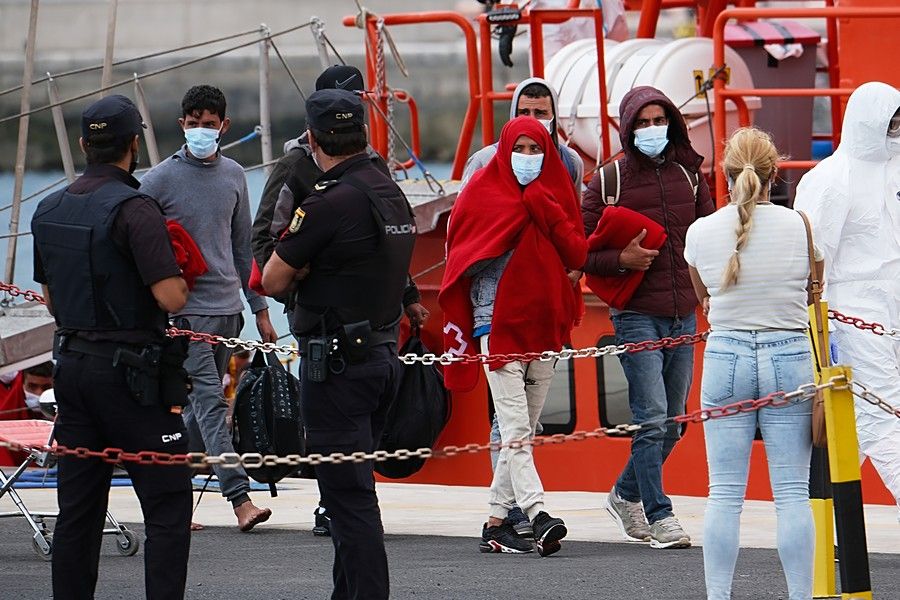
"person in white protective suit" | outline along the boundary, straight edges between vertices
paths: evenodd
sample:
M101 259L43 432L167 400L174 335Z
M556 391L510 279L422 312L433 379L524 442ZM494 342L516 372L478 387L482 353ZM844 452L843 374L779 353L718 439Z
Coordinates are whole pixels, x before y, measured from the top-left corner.
M885 83L871 82L859 87L849 98L844 118L841 141L834 154L821 162L800 180L794 206L810 215L817 243L825 253L825 296L831 309L872 322L879 322L887 329L900 328L900 91ZM836 350L835 363L851 365L854 380L866 385L872 392L893 406L900 406L900 340L891 336L881 336L836 322L832 338ZM857 397L855 407L861 461L868 456L900 508L900 419Z

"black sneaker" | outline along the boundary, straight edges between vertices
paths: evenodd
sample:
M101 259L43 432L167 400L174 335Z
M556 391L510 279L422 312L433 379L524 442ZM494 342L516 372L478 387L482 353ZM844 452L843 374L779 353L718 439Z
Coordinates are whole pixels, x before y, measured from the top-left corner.
M567 529L562 519L552 517L547 513L541 510L532 521L532 526L534 533L534 537L540 556L548 556L559 551L561 547L559 541L567 535Z
M326 509L320 505L314 510L314 527L312 531L315 536L330 537L330 518L326 513Z
M531 543L519 536L510 524L504 522L502 525L491 527L484 525L479 549L481 553L529 553L533 552L533 547Z

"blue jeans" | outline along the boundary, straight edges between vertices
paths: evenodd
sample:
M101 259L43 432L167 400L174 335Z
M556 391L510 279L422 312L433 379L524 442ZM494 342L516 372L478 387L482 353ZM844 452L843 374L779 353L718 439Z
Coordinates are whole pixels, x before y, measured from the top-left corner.
M786 578L790 600L809 600L812 595L814 542L815 534L808 489L811 448L811 400L775 408L771 407L705 422L704 427L710 482L710 492L705 515L703 553L708 600L731 599L731 585L739 548L740 516L745 496L752 443L758 424L764 440L777 518L777 548ZM701 403L704 409L742 400L759 398L776 391L794 391L799 385L814 381L809 341L803 333L788 331L720 331L709 335L704 356Z
M629 387L629 402L634 424L657 423L634 434L629 461L615 484L616 491L620 498L633 502L642 501L648 522L653 523L673 515L671 501L662 490L662 466L680 436L680 424L662 425L665 418L683 414L693 372L693 346L680 346L671 349L623 354L619 356ZM617 345L696 333L696 317L693 313L683 318L650 316L631 312L611 316Z

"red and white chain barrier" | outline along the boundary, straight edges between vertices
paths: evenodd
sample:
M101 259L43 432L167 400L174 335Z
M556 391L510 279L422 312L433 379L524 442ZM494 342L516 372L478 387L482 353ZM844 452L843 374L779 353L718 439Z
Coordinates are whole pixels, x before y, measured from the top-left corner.
M214 455L198 452L179 454L151 451L127 452L119 448L93 450L83 447L70 448L62 445L48 446L28 446L0 439L0 446L15 451L29 451L82 458L98 458L108 463L129 462L151 465L185 465L192 468L199 468L208 465L219 465L225 468L242 468L249 469L271 466L290 466L350 463L358 463L370 460L377 462L395 459L446 457L510 448L534 447L626 435L643 429L672 423L701 422L754 411L766 407L778 407L813 398L819 389L846 389L847 381L841 375L824 384L806 384L791 392L776 392L759 399L741 401L711 409L703 409L663 420L646 422L640 425L625 424L614 427L599 427L592 430L538 437L530 440L519 440L506 443L473 443L461 446L450 445L439 449L421 448L413 450L403 449L391 452L386 451L302 455L292 454L283 456L254 453L226 453Z
M422 448L411 450L365 452L276 456L256 453L208 455L204 453L173 454L153 451L127 452L116 447L97 451L82 447L72 448L61 446L28 447L0 439L0 446L16 450L46 452L61 456L75 456L81 458L98 458L110 463L127 462L162 465L186 465L195 469L205 465L220 465L225 468L257 468L265 466L335 464L345 462L384 461L394 459L445 457L509 448L555 444L631 434L642 429L672 423L697 423L758 410L765 407L779 407L814 397L817 391L829 388L846 389L847 382L842 376L823 384L806 384L791 392L779 391L758 399L744 400L720 407L699 410L660 421L651 421L638 425L626 424L581 431L501 444L483 444L473 443L462 446L449 446L439 449ZM405 363L442 364L496 361L500 362L587 358L669 348L698 343L706 339L707 332L628 344L553 351L491 355L407 354L399 358ZM189 336L192 341L202 341L213 345L223 344L230 348L242 348L296 355L297 349L291 346L230 338L171 327L166 331L169 336ZM860 383L852 382L853 394L900 419L900 412ZM835 318L880 335L892 335L881 326L829 311ZM45 303L40 294L0 282L0 291L29 300Z

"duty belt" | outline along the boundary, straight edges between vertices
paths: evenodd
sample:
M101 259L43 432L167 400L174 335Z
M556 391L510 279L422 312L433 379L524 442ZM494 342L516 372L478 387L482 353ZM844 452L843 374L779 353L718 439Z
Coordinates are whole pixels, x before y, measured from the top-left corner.
M140 346L124 343L86 340L70 335L63 335L57 334L55 337L55 352L63 353L72 352L79 353L112 360L117 350L124 348L131 350L140 350Z

